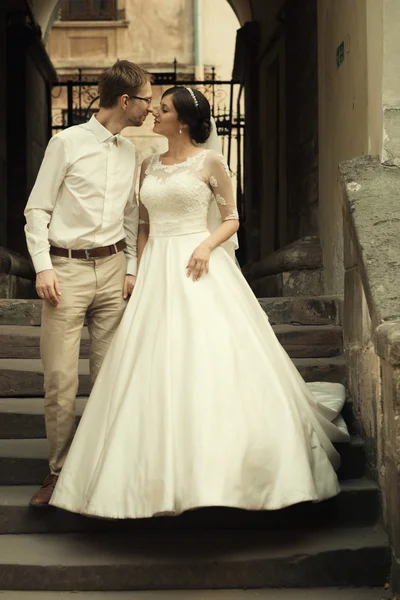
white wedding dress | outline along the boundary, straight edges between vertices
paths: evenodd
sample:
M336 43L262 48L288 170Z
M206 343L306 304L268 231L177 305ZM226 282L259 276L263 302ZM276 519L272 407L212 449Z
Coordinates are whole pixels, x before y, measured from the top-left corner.
M194 249L208 236L207 219L210 202L216 200L223 220L237 218L230 180L223 158L212 150L204 150L178 165L165 165L157 155L151 158L141 190L140 219L150 222L150 235L142 256L136 286L99 374L51 500L51 504L75 512L107 518L139 518L179 513L196 507L223 506L259 510L280 508L304 501L319 501L338 494L339 486L335 470L339 465L339 457L331 442L348 440L347 429L334 424L344 402L344 389L338 384L306 384L277 340L266 316L234 261L221 246L211 253L209 273L196 282L186 276L186 265Z

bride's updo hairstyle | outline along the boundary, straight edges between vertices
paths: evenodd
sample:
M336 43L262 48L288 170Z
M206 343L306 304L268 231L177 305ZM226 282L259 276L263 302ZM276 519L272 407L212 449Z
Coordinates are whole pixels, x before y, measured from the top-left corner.
M209 102L205 96L198 90L181 86L176 86L165 91L163 98L172 94L172 102L178 114L179 119L189 127L189 134L192 140L199 144L204 143L208 140L211 132L211 110Z

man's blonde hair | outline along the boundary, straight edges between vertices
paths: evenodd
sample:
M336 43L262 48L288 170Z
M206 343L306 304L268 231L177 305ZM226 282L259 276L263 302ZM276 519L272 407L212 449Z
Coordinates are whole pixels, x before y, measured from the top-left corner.
M118 98L124 94L131 96L135 95L140 88L147 83L152 81L152 75L137 65L127 60L119 60L113 65L102 72L99 79L100 108L111 108L115 106Z

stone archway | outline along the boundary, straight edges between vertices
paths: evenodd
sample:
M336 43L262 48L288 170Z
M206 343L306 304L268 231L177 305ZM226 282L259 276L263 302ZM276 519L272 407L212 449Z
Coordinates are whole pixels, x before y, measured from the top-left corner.
M251 4L250 0L227 0L230 5L234 11L239 21L242 26L247 22L252 20L252 11Z
M35 17L36 22L37 22L41 29L43 38L46 43L49 32L56 17L61 0L31 0L32 11Z

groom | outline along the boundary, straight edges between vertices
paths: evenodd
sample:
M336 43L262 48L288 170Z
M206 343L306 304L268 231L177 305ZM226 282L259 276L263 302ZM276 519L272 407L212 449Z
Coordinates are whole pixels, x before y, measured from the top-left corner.
M90 334L90 374L94 382L107 349L125 310L126 301L135 286L138 210L135 198L136 150L133 143L118 134L127 126L141 126L150 112L152 98L151 75L129 61L119 61L101 74L99 86L100 110L88 123L71 127L57 134L50 140L39 172L25 210L27 244L36 272L36 290L43 303L40 347L44 370L46 436L48 440L50 473L39 490L31 499L30 506L47 507L69 449L75 431L75 398L78 387L78 363L80 342L85 316Z

